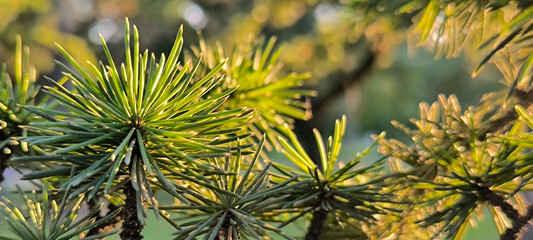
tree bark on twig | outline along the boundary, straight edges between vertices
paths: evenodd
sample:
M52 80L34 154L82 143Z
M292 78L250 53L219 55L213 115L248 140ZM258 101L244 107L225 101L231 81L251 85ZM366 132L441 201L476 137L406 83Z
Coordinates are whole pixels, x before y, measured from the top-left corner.
M314 210L312 219L305 238L305 240L321 240L323 235L325 223L329 214L329 211L323 210L324 209Z
M143 226L138 217L137 212L136 190L133 187L131 182L129 182L124 185L123 191L126 196L125 205L121 211L121 214L123 219L122 230L120 236L122 240L139 240L143 238L141 234Z
M501 196L489 189L489 188L478 183L476 186L479 192L479 194L483 199L485 201L491 205L499 208L512 222L512 226L506 230L507 231L500 236L500 240L515 240L519 238L520 233L524 230L526 225L533 219L533 204L529 205L526 215L520 215L519 211L505 199Z
M533 204L530 204L528 208L526 215L521 216L517 219L513 221L513 225L510 229L509 227L506 232L500 236L500 240L514 240L519 238L520 234L524 229L527 224L533 219Z
M229 221L225 221L222 225L215 238L215 240L228 240L231 233L230 225Z
M514 222L518 220L521 217L518 210L505 199L488 188L488 187L478 184L477 186L479 193L483 200L490 204L491 205L500 208L501 211L506 214L506 216Z
M8 162L10 158L11 154L5 154L4 152L0 152L0 185L4 180L4 172L8 166L9 165ZM3 149L0 149L0 151L3 151Z

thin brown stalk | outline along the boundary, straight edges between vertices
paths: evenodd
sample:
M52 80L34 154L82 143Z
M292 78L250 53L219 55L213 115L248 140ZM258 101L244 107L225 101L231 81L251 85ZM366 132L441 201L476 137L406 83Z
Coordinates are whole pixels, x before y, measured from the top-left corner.
M137 212L136 190L133 187L131 182L128 182L124 187L123 191L126 196L125 205L122 210L122 215L123 221L122 230L120 236L122 240L139 240L143 238L141 234L143 226L138 217Z
M487 187L480 184L477 184L476 186L482 199L491 205L500 209L512 222L512 226L506 230L507 231L500 236L500 240L514 240L519 239L520 233L524 230L526 225L533 219L533 204L529 205L526 215L520 215L519 211L510 203L500 195L491 190Z
M312 220L305 237L305 240L318 240L322 239L325 224L328 216L330 212L322 209L318 209L313 212L313 216Z

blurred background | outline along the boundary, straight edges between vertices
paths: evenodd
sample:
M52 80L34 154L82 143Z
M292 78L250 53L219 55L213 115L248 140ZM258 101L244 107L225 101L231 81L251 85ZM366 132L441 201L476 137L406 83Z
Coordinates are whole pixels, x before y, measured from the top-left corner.
M297 121L295 128L301 139L310 139L309 146L315 145L312 135L312 128L318 128L324 135L332 135L334 120L345 114L349 117L343 156L348 159L371 143L370 135L386 131L389 138L406 138L401 132L393 128L389 121L394 120L409 125L409 118L418 117L418 104L423 101L428 102L436 101L438 93L456 94L463 106L475 104L484 93L504 89L499 72L489 67L473 80L471 76L475 62L464 56L456 56L450 59L436 59L433 49L416 47L410 38L411 20L409 16L379 19L380 13L368 8L354 9L339 1L297 0L202 0L198 1L176 0L161 1L133 0L0 0L0 62L6 62L10 70L12 65L16 34L21 35L24 44L31 48L31 60L40 74L57 80L61 74L54 61L63 60L53 43L61 44L76 59L86 59L92 62L105 58L100 42L99 33L107 40L113 56L121 56L123 52L124 21L126 16L139 28L141 48L147 48L156 53L169 53L175 36L180 25L184 26L185 49L197 44L199 30L208 43L219 41L229 51L234 44L255 37L277 37L277 46L283 48L281 57L286 72L311 73L312 77L306 81L304 88L318 90L318 97L311 99L313 116L311 121ZM483 219L478 229L468 231L468 239L495 239L497 234L491 219ZM144 235L166 239L173 230L166 222L149 224ZM14 181L17 177L4 182L5 188Z

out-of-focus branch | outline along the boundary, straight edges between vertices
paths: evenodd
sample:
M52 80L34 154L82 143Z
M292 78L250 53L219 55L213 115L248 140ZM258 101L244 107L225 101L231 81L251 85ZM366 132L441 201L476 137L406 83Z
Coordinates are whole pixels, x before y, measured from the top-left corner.
M371 49L368 49L363 57L363 59L360 64L359 67L350 72L338 71L330 75L342 80L336 82L336 84L331 91L321 95L317 98L313 99L312 104L312 109L313 113L319 113L326 104L328 102L334 99L345 92L345 90L361 82L367 74L371 72L376 61L377 53Z
M316 117L321 115L325 108L327 108L328 103L334 100L344 93L348 89L353 87L364 80L367 75L372 71L379 53L370 47L369 46L363 55L362 60L357 68L350 72L339 70L324 78L330 80L334 85L329 92L321 90L321 94L318 97L311 99L312 112L314 117L308 121L300 120L296 120L295 125L299 135L304 139L310 139L307 141L302 142L308 153L311 159L320 159L320 156L315 146L314 137L312 133L312 129L320 125L318 119Z
M482 141L486 139L487 134L497 132L503 129L508 126L513 122L518 119L519 116L513 107L503 113L498 117L491 120L487 123L486 127L484 127L478 135L478 139ZM527 90L515 89L512 95L517 99L517 103L526 108L527 108L533 104L533 89Z

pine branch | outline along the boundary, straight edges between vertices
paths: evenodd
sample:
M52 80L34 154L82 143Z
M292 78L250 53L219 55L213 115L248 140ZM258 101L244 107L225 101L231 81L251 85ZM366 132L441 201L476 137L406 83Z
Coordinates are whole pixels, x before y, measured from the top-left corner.
M318 209L320 210L315 210L313 213L313 217L307 233L305 237L305 240L318 240L322 239L324 227L328 216L330 212L322 209Z
M533 204L530 204L528 208L527 214L519 217L519 218L513 221L513 225L510 229L509 227L506 232L500 236L500 240L513 240L518 239L520 233L525 227L533 218Z
M475 187L478 191L481 198L488 203L493 206L500 208L501 211L506 214L507 217L513 221L513 223L518 222L521 217L517 209L501 196L496 193L488 188L487 186L482 185L479 183L475 185Z
M3 182L5 178L4 179L4 174L5 168L6 170L8 166L8 162L10 158L11 154L5 154L4 152L0 152L0 183L2 183Z
M222 225L222 226L215 237L214 240L226 240L231 239L231 233L233 230L231 225L229 221L224 221L224 222Z
M521 215L517 209L501 196L489 189L489 188L478 183L475 186L483 200L491 205L499 208L513 223L512 227L508 228L506 232L500 236L500 240L514 240L518 239L520 233L525 227L533 218L533 204L529 205L526 215Z
M123 220L122 231L120 234L121 240L139 240L143 238L141 234L143 226L138 217L137 212L136 192L131 182L130 182L126 184L125 183L123 191L126 196L125 205L122 211L122 216Z

